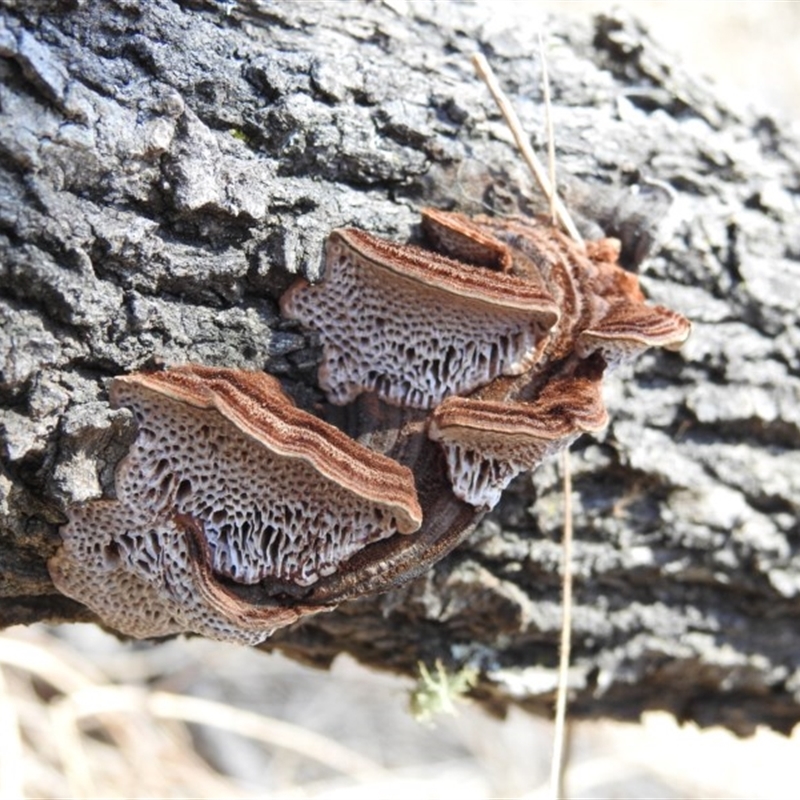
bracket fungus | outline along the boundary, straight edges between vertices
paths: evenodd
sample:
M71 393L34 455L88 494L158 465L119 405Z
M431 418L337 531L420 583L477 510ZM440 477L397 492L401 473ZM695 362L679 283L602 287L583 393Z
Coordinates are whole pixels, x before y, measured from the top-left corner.
M429 436L444 447L454 494L477 508L491 509L499 501L502 490L520 473L532 469L548 456L570 445L580 434L601 429L607 422L607 414L601 398L600 383L595 375L551 379L533 402L514 402L454 397L448 399L435 409L430 420Z
M465 397L448 397L433 411L428 434L443 445L455 494L475 507L489 509L498 502L502 491L518 473L534 469L544 457L570 445L581 433L595 431L605 426L607 417L600 392L604 371L634 358L650 346L678 349L689 335L691 325L683 316L663 307L647 305L637 278L618 265L619 243L611 238L578 245L543 219L497 219L482 217L462 222L460 216L451 226L476 228L486 237L507 244L511 271L546 287L559 304L560 314L535 364L514 380L496 381ZM469 257L473 251L461 239L439 240L454 255Z
M324 346L323 362L319 370L319 382L331 403L346 404L362 392L373 391L383 400L401 406L429 409L449 395L468 392L502 375L515 375L525 371L536 359L542 342L560 314L552 297L538 285L503 272L494 272L411 245L400 245L350 228L334 231L327 241L325 277L316 287L299 280L281 299L282 314L318 330ZM490 251L481 241L475 249Z
M133 409L138 428L136 440L116 471L116 500L99 500L69 509L69 522L61 528L63 547L48 565L57 588L82 602L120 631L134 636L153 636L189 630L217 638L263 639L275 628L298 617L298 611L269 601L262 607L237 602L231 588L261 584L276 591L286 586L307 587L338 569L340 565L371 542L418 529L422 517L411 471L396 462L362 446L329 424L295 407L283 393L278 381L265 373L187 366L158 373L136 374L116 379L111 390L112 403Z
M660 306L647 305L636 277L618 265L619 243L612 238L578 245L544 219L469 217L426 208L421 225L428 240L439 252L388 242L351 228L334 232L329 239L325 276L318 287L299 280L283 298L283 313L319 330L324 353L318 379L333 403L347 402L360 392L372 390L389 403L430 408L429 435L443 447L454 495L482 511L496 505L503 489L520 472L533 469L547 455L568 446L579 434L604 427L607 417L600 392L604 370L631 359L652 345L677 349L689 334L690 324L684 317Z
M605 371L651 346L678 347L688 337L690 323L677 313L646 303L636 278L618 265L618 243L609 238L579 246L544 220L475 218L426 209L421 226L434 250L386 241L354 228L334 231L327 242L325 276L317 286L300 279L281 299L283 313L318 331L324 349L318 379L331 404L324 411L335 425L296 408L273 377L258 373L190 366L115 379L111 401L133 409L139 433L116 472L116 499L100 499L69 509L61 549L48 565L57 588L93 609L107 624L139 638L191 631L215 638L253 643L303 616L331 608L348 597L384 591L420 573L461 542L514 476L607 422L601 392Z

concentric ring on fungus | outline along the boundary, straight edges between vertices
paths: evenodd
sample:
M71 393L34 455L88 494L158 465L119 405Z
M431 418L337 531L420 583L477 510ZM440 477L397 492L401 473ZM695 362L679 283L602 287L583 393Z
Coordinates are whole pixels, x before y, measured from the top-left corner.
M133 409L138 427L137 438L116 472L117 499L96 501L69 509L69 522L61 528L63 548L49 564L55 583L63 593L82 601L116 629L134 636L153 636L189 630L217 638L240 638L235 631L248 616L231 595L214 588L215 581L232 586L266 583L307 587L329 574L370 543L418 529L422 518L410 469L362 446L332 426L295 407L283 393L278 381L265 373L187 366L156 373L130 375L114 380L112 402ZM269 602L263 614L251 614L256 630L243 632L245 640L262 639L277 625L298 617Z

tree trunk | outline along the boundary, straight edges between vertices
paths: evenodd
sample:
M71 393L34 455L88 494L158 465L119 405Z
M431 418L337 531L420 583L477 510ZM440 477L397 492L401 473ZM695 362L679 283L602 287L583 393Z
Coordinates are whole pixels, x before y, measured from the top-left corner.
M107 405L108 378L154 365L190 362L268 370L316 402L316 350L298 327L280 320L276 301L296 274L319 277L322 244L329 230L348 224L405 241L423 205L530 212L541 204L485 89L473 76L470 53L486 53L538 145L544 141L536 31L510 19L508 29L467 5L334 2L40 2L3 0L0 21L0 318L2 469L0 473L0 624L94 620L89 610L55 592L47 571L67 505L112 492L114 467L134 436L128 415ZM612 420L604 434L579 440L572 457L576 533L571 715L632 719L648 708L746 733L762 723L786 732L800 719L800 454L798 144L767 117L725 107L629 19L613 15L582 24L551 19L547 33L559 170L566 198L588 235L616 235L650 298L692 318L694 334L679 354L652 352L612 378L606 394ZM517 480L471 538L420 578L387 594L355 600L277 633L263 646L321 666L343 651L374 667L415 674L419 661L481 670L474 696L499 713L512 702L545 714L552 704L560 613L561 482L553 463ZM667 194L677 195L665 218Z

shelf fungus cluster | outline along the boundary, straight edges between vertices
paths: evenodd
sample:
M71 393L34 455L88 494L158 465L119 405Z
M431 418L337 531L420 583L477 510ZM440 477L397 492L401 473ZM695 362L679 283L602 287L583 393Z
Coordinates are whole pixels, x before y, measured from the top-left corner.
M679 347L689 333L689 321L670 310L646 304L635 277L620 268L614 239L579 246L541 219L501 220L425 210L421 226L431 249L393 243L355 229L336 230L328 238L324 279L314 286L300 279L282 298L282 313L319 333L323 351L318 380L330 403L324 420L294 406L275 379L263 373L189 366L116 378L111 402L133 409L138 433L130 451L117 468L116 496L69 508L60 550L49 564L55 584L64 593L88 605L107 625L134 637L155 637L190 631L213 638L253 643L307 614L330 609L345 598L385 590L420 573L461 541L514 477L607 421L600 385L606 370L652 346Z

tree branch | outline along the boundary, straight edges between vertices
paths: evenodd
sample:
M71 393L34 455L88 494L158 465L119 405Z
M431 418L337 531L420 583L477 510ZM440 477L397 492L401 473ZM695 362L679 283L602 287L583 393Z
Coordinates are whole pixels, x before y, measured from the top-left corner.
M0 484L0 625L92 619L80 605L56 593L46 570L67 505L111 492L114 467L134 436L130 415L107 406L108 378L160 363L190 362L263 369L281 377L307 407L322 399L315 385L316 349L297 326L279 319L277 299L296 274L318 277L322 242L332 228L350 224L402 240L413 234L419 206L430 205L509 213L543 208L484 87L473 77L470 55L478 49L488 56L536 143L544 141L535 32L520 24L492 34L477 9L457 4L414 5L414 14L400 14L392 4L215 2L75 4L3 1L0 19L0 386L2 441ZM612 380L607 399L613 422L602 436L580 440L574 451L575 591L571 715L632 719L649 707L745 733L759 723L788 731L800 717L798 502L800 495L800 390L797 294L800 236L796 207L799 144L766 116L730 109L656 46L635 21L612 15L583 26L552 19L550 63L558 157L564 195L585 236L618 235L627 266L639 267L648 296L691 317L695 333L680 354L651 353ZM276 634L265 646L322 666L344 651L376 667L412 673L420 660L481 669L475 696L500 713L512 702L548 714L553 695L559 623L559 481L552 463L515 483L469 541L416 581L380 597L358 599ZM677 199L659 233L669 193Z

